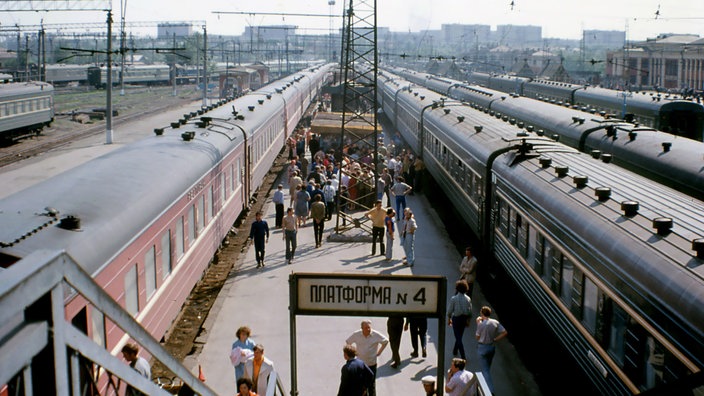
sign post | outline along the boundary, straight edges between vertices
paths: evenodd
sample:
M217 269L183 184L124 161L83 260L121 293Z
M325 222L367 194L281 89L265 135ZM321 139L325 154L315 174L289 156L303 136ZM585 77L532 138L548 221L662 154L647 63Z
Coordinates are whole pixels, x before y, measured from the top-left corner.
M413 316L424 316L438 318L438 350L437 395L442 396L444 388L444 363L445 337L444 320L446 308L447 281L445 277L439 276L363 275L307 273L292 273L289 277L290 309L291 365L291 395L297 395L296 315L341 316L380 316L384 317L392 315Z

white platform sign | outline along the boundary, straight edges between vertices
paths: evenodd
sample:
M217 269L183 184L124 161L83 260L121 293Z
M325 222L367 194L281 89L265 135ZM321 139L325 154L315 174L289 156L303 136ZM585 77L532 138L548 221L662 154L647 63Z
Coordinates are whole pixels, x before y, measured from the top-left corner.
M373 275L363 276L329 276L318 275L309 277L299 274L294 275L297 288L297 309L307 311L334 311L341 314L346 312L353 313L381 313L398 312L424 314L438 314L440 285L445 283L445 279L440 277L386 276L377 276Z

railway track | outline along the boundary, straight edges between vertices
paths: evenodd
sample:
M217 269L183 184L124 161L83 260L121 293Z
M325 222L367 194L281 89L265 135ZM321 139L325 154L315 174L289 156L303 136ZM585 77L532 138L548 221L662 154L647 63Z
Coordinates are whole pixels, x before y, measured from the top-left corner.
M11 145L4 147L0 147L0 167L2 167L36 156L53 149L64 146L80 139L96 135L105 131L105 122L88 125L74 123L63 118L55 122L54 126L46 129L40 134L34 137L21 140ZM186 104L198 99L195 95L187 95L165 99L167 96L162 95L159 100L155 100L154 95L158 95L162 92L156 90L148 95L142 95L137 98L124 103L121 107L121 115L113 117L113 122L115 126L142 118L172 107ZM59 95L57 99L56 107L57 113L71 107L75 100L68 97L71 95ZM66 103L59 103L65 97Z

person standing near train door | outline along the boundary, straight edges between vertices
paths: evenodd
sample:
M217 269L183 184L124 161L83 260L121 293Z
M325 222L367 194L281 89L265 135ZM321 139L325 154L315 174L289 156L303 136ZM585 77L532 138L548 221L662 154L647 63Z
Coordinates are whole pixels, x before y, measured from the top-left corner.
M461 274L461 278L468 282L468 290L467 294L471 299L473 288L473 286L476 279L477 263L477 259L473 256L471 247L467 246L465 252L465 256L462 260L460 264L459 269Z
M495 352L495 343L507 336L507 331L497 320L490 318L492 312L491 308L487 306L483 306L480 312L480 316L476 318L477 328L475 335L477 342L477 350L480 362L481 371L487 383L492 394L494 393L494 387L490 371L491 366Z

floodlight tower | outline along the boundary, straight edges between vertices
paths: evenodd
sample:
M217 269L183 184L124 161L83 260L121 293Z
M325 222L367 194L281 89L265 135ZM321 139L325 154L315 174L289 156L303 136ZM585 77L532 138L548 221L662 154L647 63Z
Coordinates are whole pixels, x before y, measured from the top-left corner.
M338 162L351 162L351 158L346 156L349 147L356 146L371 153L371 166L374 171L373 181L359 179L358 183L372 184L363 190L371 192L365 195L360 194L355 197L339 199L348 199L349 203L339 202L336 231L339 235L359 226L370 233L372 228L366 221L361 223L340 207L370 209L369 203L377 199L371 199L370 194L376 196L376 188L383 159L378 156L377 105L376 91L378 55L377 48L376 0L346 0L345 8L342 44L342 61L341 67L343 86L343 107ZM343 173L351 176L352 169L345 169L340 165L340 181Z

